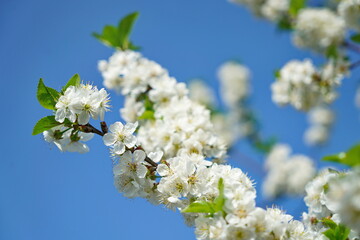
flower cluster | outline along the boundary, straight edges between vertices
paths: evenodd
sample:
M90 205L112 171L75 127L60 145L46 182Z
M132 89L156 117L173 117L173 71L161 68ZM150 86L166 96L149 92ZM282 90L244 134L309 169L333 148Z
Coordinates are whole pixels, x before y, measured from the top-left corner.
M82 142L85 142L93 138L93 133L86 133L75 131L69 131L72 129L62 126L58 126L43 132L43 134L45 141L55 144L62 152L74 152L85 153L89 151L89 147L84 143Z
M244 130L244 124L240 124L240 115L236 114L239 112L238 109L224 113L216 109L215 95L210 87L206 85L203 81L195 79L190 82L189 87L189 91L191 100L196 102L205 106L211 110L211 121L213 125L215 132L223 139L226 146L232 146L236 141Z
M331 217L331 211L327 207L325 201L325 193L326 187L330 179L336 177L337 173L327 170L323 170L325 171L320 172L317 177L307 184L305 189L306 195L304 199L306 204L308 208L308 213L303 213L303 222L311 231L316 232L322 232L326 230L326 227L319 221L324 218Z
M144 197L154 204L162 204L171 209L184 210L183 215L188 225L195 225L195 231L198 239L268 239L272 238L281 239L288 237L296 239L312 239L302 223L294 220L290 216L275 208L265 210L256 207L255 202L256 193L251 181L240 169L220 164L210 160L223 159L225 152L225 148L219 144L219 136L214 134L208 110L188 98L185 86L178 83L163 70L159 76L152 75L150 79L136 79L141 82L148 82L142 90L136 88L126 93L127 101L122 111L124 119L133 120L138 120L140 126L137 131L137 137L133 136L136 125L129 123L125 124L116 123L110 127L110 132L104 135L104 143L111 147L112 154L117 160L114 169L115 185L126 197ZM216 201L223 194L219 209L210 208L209 212L184 211L194 203L206 202L210 205ZM134 63L126 62L132 69L127 72L145 71L143 67L136 68L148 60L141 58ZM116 65L112 62L108 63L101 62L102 70L106 64L107 70L102 75L107 76L107 71L113 71L108 67ZM220 180L224 185L223 191L219 189ZM133 54L118 52L114 55ZM124 87L120 84L119 90L123 91ZM147 118L145 113L149 113L151 117ZM121 78L127 78L124 72Z
M141 119L142 123L138 130L138 141L144 148L147 152L156 151L163 151L166 158L178 156L185 154L195 154L204 155L208 158L221 160L225 159L226 147L223 140L217 137L210 119L210 111L206 109L203 105L191 101L188 96L188 91L184 83L177 83L175 79L169 76L167 71L158 64L143 57L138 53L127 51L118 51L107 61L100 61L99 68L104 78L104 83L107 87L115 89L119 91L126 96L125 106L121 111L122 117L130 123Z
M250 70L245 66L241 64L234 62L226 62L220 66L218 70L218 77L220 82L221 90L221 96L222 100L228 108L228 114L221 125L221 117L214 120L219 123L219 126L227 126L227 130L224 128L218 128L228 132L228 138L231 143L240 137L245 137L250 135L254 132L254 128L253 123L250 118L250 111L246 104L246 100L250 93Z
M219 67L218 73L218 77L220 81L221 85L221 95L225 103L229 108L236 107L240 103L248 96L250 91L249 80L250 76L250 72L248 68L238 63L234 62L226 62Z
M189 95L192 101L194 101L203 105L209 108L210 109L214 109L214 108L216 104L216 100L215 95L211 88L206 85L202 80L198 79L195 79L190 82L189 87Z
M268 0L262 5L261 10L262 16L269 20L274 22L278 22L283 18L285 17L288 11L290 2L289 0Z
M311 240L316 239L314 234L306 230L304 226L300 221L294 220L292 216L286 214L279 209L275 208L269 208L266 210L255 207L251 211L239 212L237 213L242 215L242 217L236 217L232 214L227 215L224 219L221 215L216 215L212 218L202 216L196 219L196 227L195 232L198 239L225 240L229 239L232 240L242 239L246 240L269 239L292 239Z
M334 120L334 114L332 110L323 104L322 106L320 106L316 107L309 112L309 115L308 120L310 124L310 127L305 131L304 138L306 143L310 145L318 145L323 144L328 140L329 136L330 129Z
M303 222L309 230L315 234L323 232L328 228L321 220L326 219L330 219L337 223L345 223L352 228L349 237L351 239L356 240L360 238L359 232L359 218L358 214L359 206L354 200L359 193L358 184L354 184L359 180L358 172L341 173L333 170L326 169L319 173L318 176L308 183L305 189L306 191L305 202L308 207L308 213L303 213ZM337 211L341 208L345 211L346 216L338 213ZM351 181L351 185L349 184L349 180ZM344 216L344 220L340 218Z
M341 0L339 4L337 9L339 14L345 21L347 26L357 31L360 31L360 24L359 26L360 18L360 1L358 0Z
M78 86L69 86L65 91L59 98L55 106L56 110L55 116L55 120L61 123L63 123L65 119L67 119L74 123L76 122L81 125L85 125L89 122L90 118L96 119L100 118L103 122L105 113L110 106L108 104L109 100L108 93L103 89L98 90L97 88L89 84L81 84Z
M278 144L273 147L266 160L265 165L268 174L263 184L263 191L265 196L269 198L274 198L283 194L299 195L304 193L304 188L307 183L315 176L316 170L313 163L311 159L304 155L294 155L290 156L291 149L288 145L282 144Z
M287 63L277 74L277 81L272 84L272 100L279 105L291 104L297 109L306 111L322 103L331 103L337 96L335 89L340 83L347 70L347 62L331 61L320 69L318 71L310 60L306 59L303 61L293 60Z
M328 191L325 198L326 204L329 210L338 215L339 219L341 223L345 224L360 234L360 183L360 169L357 168L352 171L350 171L343 176L340 175L339 177L331 179L329 182L329 186Z
M344 20L331 11L327 9L319 9L308 8L301 10L296 20L295 27L295 32L293 38L295 45L304 48L308 48L318 52L323 53L331 46L337 46L341 44L344 38L346 29Z

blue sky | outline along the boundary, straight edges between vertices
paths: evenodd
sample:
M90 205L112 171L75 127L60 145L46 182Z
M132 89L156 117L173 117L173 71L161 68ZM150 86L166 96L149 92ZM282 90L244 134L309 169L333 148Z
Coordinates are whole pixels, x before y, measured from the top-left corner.
M49 86L59 88L75 73L79 73L83 79L100 86L103 81L96 67L99 59L107 59L113 52L89 35L94 31L100 31L105 24L116 24L121 17L136 10L141 13L133 34L134 43L143 46L143 55L158 62L168 69L171 75L182 81L186 82L195 77L200 77L208 81L211 86L217 89L216 68L228 59L238 59L252 69L253 96L251 103L261 121L265 137L275 135L281 141L293 146L294 152L308 154L316 160L319 167L327 165L318 161L322 156L346 149L359 140L359 113L354 106L354 95L358 80L358 72L354 71L350 79L346 79L340 90L340 96L333 106L337 114L337 122L333 129L332 138L328 145L320 149L312 149L303 144L302 135L307 124L305 115L290 108L279 108L272 103L270 89L274 71L293 58L301 59L310 57L320 64L322 59L292 46L289 34L279 32L269 23L256 19L243 8L224 1L186 0L181 1L139 0L68 1L23 0L13 1L0 1L0 74L3 87L0 97L2 105L2 130L0 172L0 239L8 240L83 239L194 239L193 230L185 226L180 214L150 204L141 199L128 200L120 195L113 185L111 163L108 152L101 139L96 138L90 142L91 152L84 155L59 152L55 147L49 145L39 136L31 136L32 127L39 118L51 114L38 104L35 95L38 78L42 77ZM259 184L263 176L261 155L254 153L246 143L238 143L238 153L231 157L230 163L246 171ZM304 206L300 199L280 199L274 203L298 217ZM118 109L122 104L122 99L112 94L113 111L107 114L107 121L111 123L119 119ZM259 206L270 205L274 202L264 202L259 195ZM255 159L251 163L243 155Z

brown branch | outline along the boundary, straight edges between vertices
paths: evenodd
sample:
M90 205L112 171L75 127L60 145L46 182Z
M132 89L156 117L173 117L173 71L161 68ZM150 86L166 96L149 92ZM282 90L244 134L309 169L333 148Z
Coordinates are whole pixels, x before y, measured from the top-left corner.
M348 49L360 54L360 46L359 46L356 44L350 43L352 42L345 41L343 44L344 47L348 48Z
M90 124L89 123L85 125L79 125L79 130L86 133L93 133L97 134L101 136L104 136L104 133L96 128Z
M108 133L108 129L107 125L105 121L101 121L103 122L100 122L102 132L105 134Z
M93 133L103 136L108 132L108 128L106 122L102 121L104 122L100 122L102 131L99 130L90 124L89 123L85 125L80 125L78 126L80 131L87 133ZM146 155L145 159L143 160L150 164L153 168L154 171L157 168L158 164L151 159ZM127 148L126 146L126 150L130 150L132 153L136 150L142 150L145 152L143 148L140 146L139 146L132 148Z
M353 70L354 69L359 66L360 66L360 60L358 61L357 61L353 63L349 66L349 69Z

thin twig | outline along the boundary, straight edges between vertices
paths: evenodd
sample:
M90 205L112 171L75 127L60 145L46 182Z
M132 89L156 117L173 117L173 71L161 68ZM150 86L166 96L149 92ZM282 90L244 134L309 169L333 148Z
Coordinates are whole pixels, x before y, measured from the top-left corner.
M360 66L360 60L358 61L357 61L353 63L349 66L349 69L352 70L359 66Z
M343 44L344 47L348 48L348 49L360 54L360 46L357 45L347 41L346 40Z
M93 133L97 134L101 136L104 136L104 133L96 128L90 124L89 123L85 125L79 125L79 127L82 132L89 133Z
M107 125L105 121L104 121L100 122L100 123L102 131L104 134L108 133L108 129Z

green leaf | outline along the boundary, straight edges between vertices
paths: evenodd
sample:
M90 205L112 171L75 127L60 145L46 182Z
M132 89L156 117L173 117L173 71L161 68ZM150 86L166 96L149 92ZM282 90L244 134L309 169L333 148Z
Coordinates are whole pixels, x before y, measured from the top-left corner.
M134 45L132 42L129 42L129 44L128 49L133 50L141 50L141 47L139 46Z
M215 212L223 211L223 207L225 203L225 199L226 201L224 194L224 187L223 178L220 178L218 184L219 195L215 198L214 203L214 208Z
M59 96L59 93L54 89L47 87L44 83L42 79L43 78L40 78L37 89L37 98L39 102L44 108L52 110L56 110L55 109L56 102Z
M336 154L324 157L323 160L328 161L337 162L352 167L360 165L360 144L358 144L350 148L347 152L343 152Z
M325 231L324 230L323 235L324 235L330 240L336 240L334 231L333 229L329 229Z
M278 69L274 71L274 75L276 79L279 79L281 77L280 70Z
M293 30L293 28L291 20L289 17L282 17L277 23L277 25L278 29L282 30L287 31Z
M112 47L120 47L121 43L120 42L120 38L118 30L115 26L110 25L106 25L103 29L103 31L101 35L96 33L93 33L94 38L95 37L106 45Z
M146 110L142 115L137 118L140 120L155 120L154 111L150 110Z
M76 74L74 75L70 78L66 84L62 89L63 94L64 93L68 87L73 86L79 86L81 81L79 74Z
M139 12L134 12L124 17L119 23L118 28L120 39L121 47L123 50L128 49L129 49L129 46L136 47L129 41L129 37L132 30L134 24L139 15Z
M32 135L36 135L41 133L54 127L61 125L63 123L60 123L55 120L55 116L48 116L39 120L36 124L33 129Z
M331 229L335 229L337 226L337 224L332 220L327 218L323 218L321 222L327 227Z
M298 12L303 8L306 6L306 0L291 0L290 3L289 11L290 15L295 16L297 16Z
M322 221L326 227L328 227L330 228L323 232L323 234L330 240L347 240L350 233L350 229L348 228L344 225L340 224L336 224L333 220L324 218Z
M212 214L215 213L214 207L212 203L205 201L199 201L191 203L188 207L187 207L183 210L182 211L182 212L187 213L208 213Z
M274 137L270 137L269 139L263 140L260 139L260 140L254 142L254 145L257 150L262 153L268 154L276 143L277 141L278 140Z
M144 101L144 106L146 110L152 110L153 112L154 108L153 107L154 103L150 101L149 97L147 96L149 95L146 95Z
M101 34L95 33L92 34L93 36L105 44L105 45L123 50L129 49L133 50L137 50L141 48L137 46L132 43L129 38L134 24L139 15L137 11L126 16L119 22L118 26L108 25L105 26Z
M350 228L347 228L345 225L339 224L337 228L335 230L335 234L339 240L346 240L348 237L350 233Z
M353 42L360 43L360 34L355 34L350 37L350 38Z
M338 53L338 50L336 45L332 45L327 48L325 53L326 57L332 59L330 58L337 59L339 55Z

